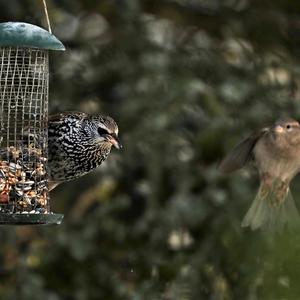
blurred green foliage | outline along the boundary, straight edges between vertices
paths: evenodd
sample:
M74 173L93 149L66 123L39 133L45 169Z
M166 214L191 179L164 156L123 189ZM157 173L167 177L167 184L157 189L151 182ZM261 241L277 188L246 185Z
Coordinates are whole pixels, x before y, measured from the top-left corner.
M262 232L253 232L241 228L240 223L256 192L259 179L251 168L226 177L218 172L217 163L228 150L243 137L283 116L300 117L300 46L300 1L203 0L101 0L48 0L53 33L65 44L67 52L51 52L50 112L73 110L112 115L118 122L124 151L114 152L100 169L82 178L61 186L52 193L52 211L65 213L64 224L54 227L1 227L0 267L0 300L83 300L104 299L161 300L299 299L300 253L300 233L286 233L275 236ZM23 21L46 27L41 0L11 0L0 2L1 21ZM300 193L299 178L293 182L294 196L299 206Z

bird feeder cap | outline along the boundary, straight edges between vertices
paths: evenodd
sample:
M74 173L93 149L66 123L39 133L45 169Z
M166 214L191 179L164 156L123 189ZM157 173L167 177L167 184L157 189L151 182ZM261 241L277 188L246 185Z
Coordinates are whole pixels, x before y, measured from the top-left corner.
M64 46L54 35L50 33L46 30L34 25L22 22L6 22L4 23L0 23L0 47L19 47L36 48L50 50L65 50Z

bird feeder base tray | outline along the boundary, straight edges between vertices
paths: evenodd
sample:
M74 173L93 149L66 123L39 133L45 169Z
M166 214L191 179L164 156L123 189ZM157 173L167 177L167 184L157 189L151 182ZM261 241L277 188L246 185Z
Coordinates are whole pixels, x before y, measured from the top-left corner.
M0 213L0 225L42 225L61 224L62 221L64 216L63 214L56 214L52 213L44 214L34 214L10 213L12 214L6 213Z

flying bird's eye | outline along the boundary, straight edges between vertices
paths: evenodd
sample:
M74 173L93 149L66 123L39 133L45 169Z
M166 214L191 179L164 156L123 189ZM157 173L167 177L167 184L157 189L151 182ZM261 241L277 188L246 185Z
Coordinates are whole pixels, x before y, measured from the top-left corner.
M108 134L108 131L105 129L101 127L99 127L98 130L99 135L103 135Z
M293 127L289 124L288 125L287 123L286 128L289 132L292 128Z

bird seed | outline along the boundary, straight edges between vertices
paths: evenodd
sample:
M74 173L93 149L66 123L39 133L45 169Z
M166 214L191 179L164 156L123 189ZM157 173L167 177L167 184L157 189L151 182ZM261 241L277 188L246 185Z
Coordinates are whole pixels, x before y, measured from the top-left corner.
M0 213L25 213L36 214L47 213L49 212L47 175L46 168L47 158L42 155L42 151L33 147L18 149L14 147L10 147L5 150L1 148L0 153Z

